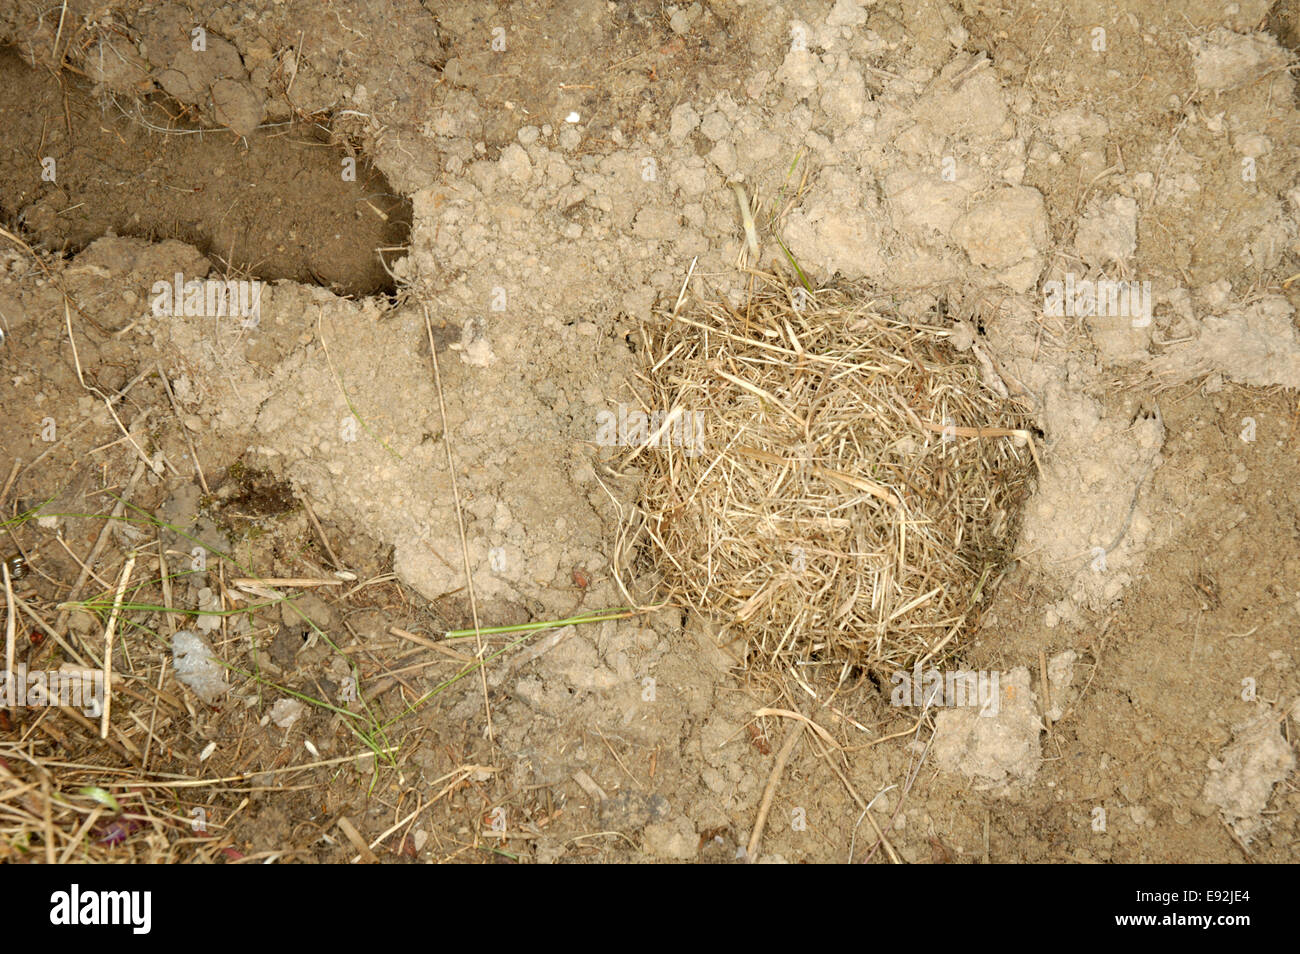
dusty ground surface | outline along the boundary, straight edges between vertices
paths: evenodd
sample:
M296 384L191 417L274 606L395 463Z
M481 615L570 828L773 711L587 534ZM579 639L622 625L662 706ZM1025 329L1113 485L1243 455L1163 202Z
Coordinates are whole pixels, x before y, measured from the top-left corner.
M10 707L0 754L8 857L259 860L738 860L751 841L766 786L776 781L758 856L791 862L1294 861L1300 829L1295 767L1300 509L1300 226L1294 4L805 3L459 3L433 14L417 3L198 3L15 5L0 13L3 70L32 95L5 98L0 241L0 492L6 549L25 553L27 574L13 585L15 659L33 669L101 665L115 591L131 587L116 618L109 731L68 709ZM1023 403L1037 423L1042 468L1024 512L1017 559L941 666L1002 673L1000 712L892 705L888 674L862 671L842 685L762 670L722 624L677 609L591 622L586 616L628 602L610 576L620 520L637 497L636 471L596 440L598 413L635 399L638 330L673 305L684 282L742 301L747 282L734 180L758 199L762 268L789 269L778 235L813 280L867 279L917 319L943 321L982 360L988 384ZM154 283L229 275L267 279L258 320L158 313ZM1149 284L1151 309L1104 315L1053 306L1062 289L1100 279ZM576 626L447 640L445 631L574 618ZM199 629L221 666L173 656L175 630ZM131 188L115 186L103 163L130 160ZM354 155L357 182L328 175Z

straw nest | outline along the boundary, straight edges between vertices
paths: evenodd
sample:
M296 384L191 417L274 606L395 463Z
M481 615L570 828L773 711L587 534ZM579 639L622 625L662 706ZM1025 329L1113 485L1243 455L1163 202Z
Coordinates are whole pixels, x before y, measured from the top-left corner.
M831 665L841 680L857 665L888 671L951 653L1009 557L1034 460L1030 422L1021 408L986 387L976 357L951 345L952 324L907 321L860 286L838 285L811 293L771 278L739 311L720 301L679 302L674 314L643 330L647 363L641 379L646 418L634 418L627 456L646 473L640 505L621 547L666 588L670 600L704 612L746 640L755 663Z

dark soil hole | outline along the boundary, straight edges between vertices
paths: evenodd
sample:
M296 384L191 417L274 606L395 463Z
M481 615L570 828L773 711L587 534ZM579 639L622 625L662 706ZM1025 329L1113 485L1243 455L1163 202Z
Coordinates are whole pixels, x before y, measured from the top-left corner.
M0 130L0 218L49 248L72 253L107 233L158 240L174 238L198 247L219 268L265 280L286 279L329 286L342 295L392 294L395 284L385 268L403 255L411 223L410 202L393 191L385 178L362 157L331 141L328 130L317 124L295 123L261 127L243 141L226 129L201 128L186 121L181 106L161 96L130 104L96 98L79 78L30 69L13 50L0 50Z
M1294 52L1300 51L1300 3L1295 0L1278 0L1269 9L1264 21L1264 29L1273 34L1283 46Z
M229 467L217 496L222 516L233 526L237 525L239 519L249 519L278 516L294 509L298 504L290 483L263 469L250 466L239 460Z

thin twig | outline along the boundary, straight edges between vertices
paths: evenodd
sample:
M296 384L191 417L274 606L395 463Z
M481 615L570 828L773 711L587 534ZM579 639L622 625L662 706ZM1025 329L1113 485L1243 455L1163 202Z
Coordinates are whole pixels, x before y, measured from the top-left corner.
M763 794L746 852L746 863L756 863L762 836L775 794L786 765L805 727L801 722L796 721L788 728L786 736L778 753Z
M340 569L344 566L331 547L329 540L317 518L309 502L303 497L304 509L326 552L336 569Z
M105 648L103 662L104 700L101 718L100 735L101 739L107 739L111 708L111 692L113 644L114 635L123 595L137 559L136 551L132 551L128 556L115 594L112 608L104 636Z
M110 517L105 523L90 553L86 559L83 569L77 580L64 601L65 604L76 602L80 597L81 591L90 575L90 569L96 561L107 540L113 524L123 516L128 502L132 496L136 487L146 468L146 461L140 461L137 465L125 491L118 500ZM66 632L66 624L70 609L65 608L61 611L54 628L60 632Z
M205 494L211 493L205 477L195 445L189 433L189 429L185 424L180 409L162 365L160 361L156 366L165 391L183 435L189 448L196 472Z
M17 705L17 701L14 697L15 620L16 610L8 562L0 562L0 570L3 574L3 581L7 607L6 616L5 663L5 706Z
M427 306L422 301L422 305L440 409L444 445L447 459L449 479L453 493L472 619L474 627L478 658L482 661L484 649L463 515L450 439L444 396L441 382L437 350L433 334L432 323ZM486 728L489 741L495 740L485 666L479 665L479 672L486 717Z

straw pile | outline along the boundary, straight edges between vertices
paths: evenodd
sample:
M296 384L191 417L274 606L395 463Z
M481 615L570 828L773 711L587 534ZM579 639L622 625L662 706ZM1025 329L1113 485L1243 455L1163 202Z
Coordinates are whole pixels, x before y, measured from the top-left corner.
M676 602L706 613L745 639L756 663L837 666L840 679L855 665L889 671L950 653L1014 547L1019 511L1033 466L1031 424L1021 409L984 386L975 357L950 345L951 325L908 322L856 286L842 285L810 293L772 278L739 312L721 301L695 301L643 332L649 362L642 377L649 426L626 454L647 473L639 509L622 545Z

